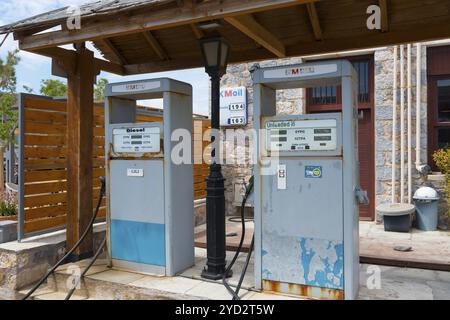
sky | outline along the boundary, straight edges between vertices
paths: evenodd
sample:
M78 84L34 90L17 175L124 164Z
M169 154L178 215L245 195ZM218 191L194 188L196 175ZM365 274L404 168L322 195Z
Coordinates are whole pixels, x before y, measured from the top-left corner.
M194 113L209 115L209 84L208 77L203 68L186 70L122 77L107 73L102 72L99 77L107 78L110 82L114 82L163 77L168 77L189 83L193 86ZM95 2L98 0L0 0L0 25L4 25L42 13L72 5L78 5L90 2ZM20 52L21 61L17 68L17 77L18 81L17 88L18 91L24 91L23 86L29 87L33 89L35 94L39 94L41 80L46 79L57 79L65 81L65 79L51 76L51 59L41 56L26 52ZM0 49L0 58L4 59L8 51L14 50L18 45L11 34ZM143 104L161 107L162 101L150 101ZM87 46L94 51L97 57L101 58L101 55L90 45ZM4 39L2 34L0 41Z

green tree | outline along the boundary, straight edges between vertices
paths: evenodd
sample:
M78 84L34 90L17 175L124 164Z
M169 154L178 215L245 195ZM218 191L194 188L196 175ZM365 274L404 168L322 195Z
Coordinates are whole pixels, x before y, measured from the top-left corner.
M42 80L41 83L40 93L46 96L53 97L63 97L67 96L67 85L63 82L59 80L47 79L46 80Z
M67 84L59 80L47 79L41 81L40 93L46 96L53 97L63 97L67 96ZM104 92L106 85L110 82L105 78L100 78L97 82L94 88L94 101L104 101ZM27 89L24 87L26 91Z
M104 92L107 84L109 84L109 81L105 78L100 78L97 82L94 88L94 101L98 102L104 100Z
M13 133L17 125L18 114L16 106L16 86L17 82L16 73L16 67L20 60L18 49L7 53L6 60L0 59L0 110L1 114L0 123L0 156L3 157L4 152L9 143L12 142ZM3 164L0 169L0 191L4 191L4 175Z

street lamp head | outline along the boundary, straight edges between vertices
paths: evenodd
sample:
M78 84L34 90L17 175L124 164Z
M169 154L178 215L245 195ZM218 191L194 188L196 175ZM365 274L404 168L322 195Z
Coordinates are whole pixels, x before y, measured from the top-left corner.
M220 37L215 37L213 38L206 38L200 40L200 44L205 66L206 72L211 76L215 75L221 76L225 74L227 66L230 48L228 42L224 39Z

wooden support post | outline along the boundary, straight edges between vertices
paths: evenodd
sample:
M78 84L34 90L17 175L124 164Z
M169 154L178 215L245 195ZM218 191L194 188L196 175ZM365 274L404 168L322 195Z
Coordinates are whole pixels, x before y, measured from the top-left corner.
M68 73L67 131L68 156L67 160L68 174L68 190L67 236L66 247L70 250L79 239L88 226L93 213L93 171L92 166L93 144L93 88L97 72L93 52L81 47L77 52L75 58L75 69ZM83 242L71 257L72 261L89 257L93 252L93 234L92 228Z

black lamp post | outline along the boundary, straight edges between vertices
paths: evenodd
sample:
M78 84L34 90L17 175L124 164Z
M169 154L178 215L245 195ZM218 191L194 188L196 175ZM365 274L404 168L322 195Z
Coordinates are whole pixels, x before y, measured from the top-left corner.
M206 205L207 225L207 264L202 273L202 277L208 279L217 280L222 278L225 271L226 263L226 246L225 223L225 196L224 179L221 170L221 166L216 157L220 152L220 138L216 142L214 137L212 137L213 146L212 155L212 160L210 168L210 174L207 180L207 201ZM209 38L200 40L201 48L205 64L205 68L211 80L211 112L212 130L220 130L220 82L221 78L226 72L228 57L230 48L228 43L218 36L217 38Z

